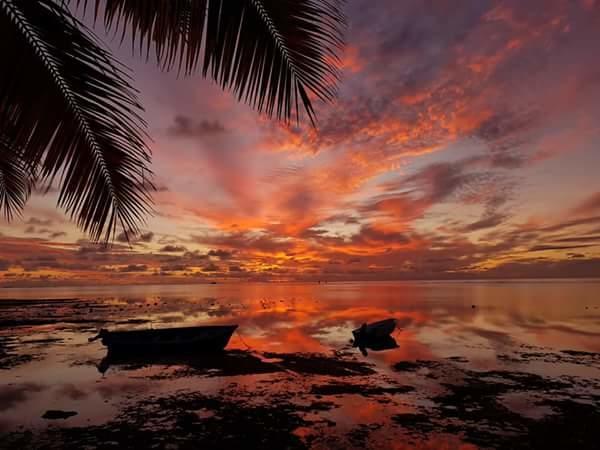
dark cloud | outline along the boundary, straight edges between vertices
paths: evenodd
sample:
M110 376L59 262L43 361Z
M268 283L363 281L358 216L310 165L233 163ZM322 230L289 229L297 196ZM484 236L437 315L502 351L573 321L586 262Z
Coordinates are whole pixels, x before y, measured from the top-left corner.
M52 225L53 221L49 219L42 219L35 217L30 217L26 222L27 225L43 226L47 227Z
M537 245L532 247L528 250L531 252L545 251L554 250L570 250L584 248L588 248L592 246L590 245Z
M104 254L110 251L110 249L108 245L92 243L85 241L80 243L77 253L81 255L91 255Z
M116 241L123 243L128 243L134 244L142 242L144 243L148 243L152 241L154 237L154 232L145 232L138 235L135 234L131 231L127 232L123 231L116 236Z
M475 193L481 192L483 186L491 184L497 180L491 172L487 171L475 171L474 169L482 164L482 159L478 157L474 158L470 158L450 163L437 163L427 166L411 176L401 181L401 187L405 188L410 187L418 189L424 193L424 197L429 203L434 204L447 200L453 197L467 197Z
M199 138L207 136L215 135L224 133L226 131L224 125L220 122L216 120L211 122L212 121L205 120L195 121L190 117L182 115L175 116L173 125L167 129L169 135L177 137L192 138Z
M410 238L404 233L384 230L380 230L370 226L363 226L358 234L352 236L351 240L353 244L358 244L370 246L374 246L394 244L406 244L410 242Z
M182 246L169 244L164 246L159 250L162 252L170 252L172 253L185 252L187 251L186 247Z
M211 250L208 252L208 256L216 257L220 259L221 260L226 260L231 258L233 254L231 252L224 250L219 249L215 250Z
M506 215L499 213L492 213L494 214L487 215L483 217L479 220L471 223L461 229L465 232L470 232L495 227L501 224L506 219Z
M272 233L264 232L259 233L245 232L224 233L203 236L193 235L190 237L192 241L199 244L230 248L240 250L258 251L267 252L284 252L292 250L294 246L292 241L286 238L280 237Z
M143 272L147 271L148 267L147 265L143 264L129 264L126 266L118 268L118 272L126 273L131 272Z
M2 259L0 259L0 271L5 271L9 269L11 265L12 265L10 261Z
M40 255L36 256L32 256L21 259L18 263L24 270L29 271L34 271L44 269L60 268L62 264L57 257L50 255Z
M543 227L538 231L548 232L552 232L561 231L575 227L586 225L591 225L600 224L600 216L593 216L589 217L583 217L583 218L568 220Z
M162 265L160 268L161 272L166 273L174 272L179 271L184 271L188 269L188 265L184 264L169 264L167 265Z
M142 233L139 238L140 241L143 242L149 243L150 242L153 240L154 234L153 232L145 232L147 233Z
M537 112L529 109L519 110L508 110L497 110L476 129L473 134L484 141L490 149L492 165L499 168L510 169L519 168L527 162L526 151L526 146L534 140L532 132L539 128L541 115Z
M123 231L116 236L116 241L124 243L131 242L135 239L131 232L127 233L124 231Z
M389 212L396 216L401 216L407 219L414 219L420 217L427 209L436 204L451 201L456 201L472 204L482 204L486 210L486 218L491 217L499 218L499 214L496 210L511 198L512 185L506 177L489 169L490 160L484 157L474 157L452 162L435 163L424 167L412 175L382 184L381 188L389 194L381 196L372 205L368 205L363 209L372 211Z
M212 263L210 263L202 268L203 271L208 272L216 272L220 271L220 269L216 264Z
M581 236L577 236L557 238L553 239L556 242L578 243L579 242L587 243L592 242L600 242L600 235L583 235Z
M492 153L491 158L491 162L493 167L508 169L515 169L523 166L527 162L524 156L507 151L500 152L502 153L496 152Z
M208 255L195 250L196 251L186 251L183 256L184 259L189 261L191 263L196 262L200 262L204 261L208 259Z

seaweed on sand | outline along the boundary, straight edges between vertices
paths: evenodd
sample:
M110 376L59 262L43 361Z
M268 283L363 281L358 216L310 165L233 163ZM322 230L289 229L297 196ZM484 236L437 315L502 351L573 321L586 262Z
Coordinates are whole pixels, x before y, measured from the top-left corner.
M319 402L303 406L288 403L285 399L267 404L256 404L244 401L227 400L221 396L206 396L199 393L182 392L171 396L141 400L125 410L114 420L101 426L49 428L39 433L15 432L3 436L4 443L13 448L66 449L79 449L88 446L95 448L138 448L142 442L145 448L170 448L185 449L208 448L245 449L258 448L275 448L298 449L305 448L305 444L293 431L299 427L313 424L301 417L303 413L318 411L330 406Z

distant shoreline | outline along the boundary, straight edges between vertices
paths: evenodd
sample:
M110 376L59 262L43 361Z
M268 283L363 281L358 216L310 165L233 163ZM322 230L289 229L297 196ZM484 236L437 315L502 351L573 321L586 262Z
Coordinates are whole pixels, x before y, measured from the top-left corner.
M329 281L279 280L228 280L215 283L209 282L167 283L129 283L108 285L104 284L90 284L78 283L26 285L0 285L0 290L6 291L11 290L28 290L67 289L71 288L78 289L97 289L108 290L122 288L135 288L191 286L213 287L258 284L281 285L313 285L318 286L337 285L362 283L377 284L400 283L440 284L483 283L550 283L554 282L567 283L583 282L588 283L600 282L600 277L556 278L548 277L544 278L475 278L453 279L417 279L383 280L341 280Z

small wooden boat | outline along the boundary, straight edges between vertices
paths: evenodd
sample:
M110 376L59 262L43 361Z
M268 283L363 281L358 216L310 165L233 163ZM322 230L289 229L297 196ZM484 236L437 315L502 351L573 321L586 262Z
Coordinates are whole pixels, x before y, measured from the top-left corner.
M102 344L106 346L111 353L167 352L209 352L222 351L227 345L231 336L236 329L238 325L226 325L224 326L202 326L158 329L128 330L121 330L111 331L104 329L100 330L99 334L89 341L101 339Z
M368 355L367 349L379 351L397 348L398 346L395 340L391 335L396 327L396 319L388 319L368 324L364 323L361 327L352 331L354 337L353 344L354 347L358 347L365 357Z
M359 328L352 331L355 340L366 339L371 339L384 338L388 336L395 330L396 326L396 319L391 318L369 324L364 324Z

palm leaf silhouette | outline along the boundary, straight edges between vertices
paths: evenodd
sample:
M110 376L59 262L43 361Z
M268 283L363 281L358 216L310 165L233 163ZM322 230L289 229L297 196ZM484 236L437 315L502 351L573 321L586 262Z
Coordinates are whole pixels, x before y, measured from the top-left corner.
M13 215L20 212L24 207L29 197L35 176L31 172L22 158L22 154L19 150L12 147L12 140L3 135L0 135L0 203L1 213L7 220L11 220Z
M0 134L5 142L0 159L0 206L8 217L22 209L27 199L34 173L42 183L50 183L58 176L60 188L58 203L94 239L113 239L117 228L136 234L152 209L152 184L148 181L150 153L145 143L145 124L141 116L143 110L125 69L102 46L92 32L72 14L67 3L80 6L84 13L93 7L94 16L101 19L107 29L131 40L137 51L148 59L152 55L164 70L176 69L187 75L199 71L259 111L286 121L300 118L300 105L314 125L316 118L312 100L331 101L335 96L338 77L338 53L344 21L338 0L71 0L0 0L0 48L7 63L0 70Z
M0 69L0 116L3 124L11 123L12 148L22 148L21 158L33 170L39 171L40 180L51 180L59 174L61 178L58 203L74 218L80 227L95 239L112 237L117 225L135 232L150 209L150 195L143 182L144 171L148 174L149 153L145 145L140 110L134 91L121 68L99 44L88 29L73 17L64 5L50 0L22 1L3 0L0 4L3 12L0 16L0 38L4 60L12 62Z
M345 21L338 0L95 0L95 16L102 15L106 27L120 33L123 39L129 30L135 48L148 58L153 53L159 64L167 71L175 66L186 74L190 74L200 67L203 75L211 78L224 88L233 90L239 99L248 103L258 110L281 119L299 118L298 105L302 104L311 121L316 120L310 96L326 101L332 101L336 94L335 86L339 76L337 54L343 43L342 32ZM87 0L77 0L86 6Z

